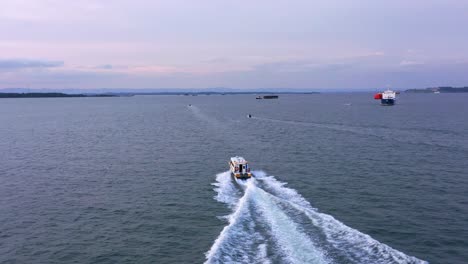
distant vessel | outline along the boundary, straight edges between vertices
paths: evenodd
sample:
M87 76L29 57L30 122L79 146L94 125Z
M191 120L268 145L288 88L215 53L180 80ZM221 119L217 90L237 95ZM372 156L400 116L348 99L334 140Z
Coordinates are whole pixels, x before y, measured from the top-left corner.
M257 96L256 99L277 99L280 97L277 95L266 95L262 96Z
M247 161L242 157L238 156L234 157L231 157L230 162L229 160L230 171L233 176L238 179L247 179L252 177L252 173L250 172L250 168Z
M374 99L379 100L380 98L381 102L381 105L388 106L393 105L395 104L396 94L398 94L394 91L390 90L387 90L381 93L378 93L374 95Z

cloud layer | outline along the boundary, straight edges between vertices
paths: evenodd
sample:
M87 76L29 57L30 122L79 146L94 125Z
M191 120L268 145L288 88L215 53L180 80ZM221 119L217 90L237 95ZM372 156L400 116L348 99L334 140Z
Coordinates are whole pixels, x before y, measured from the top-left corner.
M59 67L64 66L64 62L60 61L46 61L40 60L18 59L0 59L0 70L15 70L29 68L46 68Z
M70 3L58 0L4 0L0 12L0 88L27 86L41 88L203 88L208 87L263 88L268 87L326 89L348 88L361 89L390 84L396 87L421 87L437 85L468 85L466 74L468 59L468 28L461 26L468 24L468 2L451 0L443 1L427 0L375 2L370 0L356 1L274 1L260 0L251 2L203 0L199 1L101 0L86 0Z

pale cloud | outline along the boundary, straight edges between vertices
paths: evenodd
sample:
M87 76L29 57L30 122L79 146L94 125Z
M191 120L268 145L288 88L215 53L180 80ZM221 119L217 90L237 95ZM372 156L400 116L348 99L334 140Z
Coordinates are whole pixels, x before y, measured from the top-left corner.
M286 61L271 63L262 64L255 67L256 70L262 71L290 73L297 72L313 72L334 71L338 71L350 68L353 64L345 63L319 63L312 61L303 60L301 61Z
M54 61L42 60L22 59L0 59L0 71L4 70L5 71L25 69L32 68L47 68L60 67L64 65L64 61Z
M404 60L400 62L400 65L403 66L411 66L418 65L422 65L426 64L424 62L416 61L406 60Z
M44 21L85 20L90 18L88 17L104 7L103 1L95 0L65 1L59 0L2 0L0 12L0 19L7 19L23 21L33 21L31 22Z
M182 72L182 70L176 67L164 66L152 65L148 65L150 66L135 66L126 68L123 72L125 73L132 74L136 74L140 75L141 74L145 75L164 74L171 74L175 73Z
M109 64L104 64L106 65L99 65L94 68L99 69L109 70L113 69L113 66Z
M231 61L229 58L223 57L216 57L218 58L213 58L200 61L203 63L216 64L223 64L227 63Z

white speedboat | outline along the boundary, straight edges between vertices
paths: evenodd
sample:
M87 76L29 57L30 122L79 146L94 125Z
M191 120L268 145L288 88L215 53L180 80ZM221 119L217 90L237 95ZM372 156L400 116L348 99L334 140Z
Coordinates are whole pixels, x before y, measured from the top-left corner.
M237 156L235 157L231 157L230 162L229 160L230 171L233 176L238 179L247 179L252 177L252 173L250 172L250 168L248 162L242 157Z

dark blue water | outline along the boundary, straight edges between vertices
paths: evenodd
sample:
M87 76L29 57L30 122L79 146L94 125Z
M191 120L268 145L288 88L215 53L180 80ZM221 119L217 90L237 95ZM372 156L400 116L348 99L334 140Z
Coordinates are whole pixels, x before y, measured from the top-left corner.
M253 96L146 96L106 98L4 99L0 103L0 263L200 263L204 262L289 263L418 263L425 261L433 263L465 263L468 258L468 151L467 94L402 94L394 107L383 107L368 94L322 94L318 95L282 95L279 100L255 100ZM250 161L258 178L249 182L236 182L229 178L227 161L233 155L241 155Z

